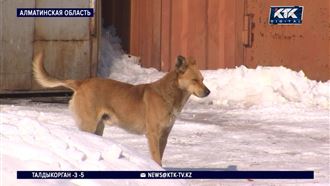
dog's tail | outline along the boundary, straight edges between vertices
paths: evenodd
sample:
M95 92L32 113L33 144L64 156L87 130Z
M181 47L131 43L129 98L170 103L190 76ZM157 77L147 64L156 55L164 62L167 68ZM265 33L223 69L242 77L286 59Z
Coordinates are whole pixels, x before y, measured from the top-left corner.
M76 91L79 87L81 83L80 81L72 80L61 80L51 77L47 71L45 70L43 62L43 53L40 53L34 58L33 63L33 73L35 78L38 83L44 87L47 87L52 88L62 86L74 90L72 91Z

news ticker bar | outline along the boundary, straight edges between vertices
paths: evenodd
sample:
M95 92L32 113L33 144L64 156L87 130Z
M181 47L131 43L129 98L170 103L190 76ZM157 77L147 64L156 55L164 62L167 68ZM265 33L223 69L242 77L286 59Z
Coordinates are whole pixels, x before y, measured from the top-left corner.
M92 8L17 8L16 11L16 16L19 17L93 17L94 15L94 9Z
M17 171L17 179L314 179L314 171Z

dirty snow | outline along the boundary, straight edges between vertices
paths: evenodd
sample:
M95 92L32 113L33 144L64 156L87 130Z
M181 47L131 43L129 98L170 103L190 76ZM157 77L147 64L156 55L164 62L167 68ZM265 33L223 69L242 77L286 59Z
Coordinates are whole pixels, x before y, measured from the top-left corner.
M330 82L318 82L307 79L302 72L296 72L283 67L259 67L253 70L242 66L234 69L222 69L202 72L205 78L205 83L211 91L209 97L202 99L192 97L177 120L170 135L168 144L165 151L163 165L166 170L315 170L315 180L185 180L117 180L16 180L16 170L162 170L150 158L145 137L130 134L116 127L106 127L103 138L79 131L75 125L66 104L53 104L39 103L28 100L1 100L0 110L1 138L1 185L189 185L330 185L330 139L329 135L330 117ZM164 74L154 69L144 69L139 66L139 58L125 54L121 49L112 33L104 36L102 47L107 51L103 51L100 75L136 84L153 81Z

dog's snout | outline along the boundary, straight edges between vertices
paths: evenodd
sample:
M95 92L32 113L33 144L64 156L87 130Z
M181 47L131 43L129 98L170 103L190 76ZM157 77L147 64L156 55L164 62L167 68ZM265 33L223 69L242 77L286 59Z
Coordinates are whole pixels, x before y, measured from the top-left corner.
M204 95L205 97L209 95L211 91L207 88L205 86Z

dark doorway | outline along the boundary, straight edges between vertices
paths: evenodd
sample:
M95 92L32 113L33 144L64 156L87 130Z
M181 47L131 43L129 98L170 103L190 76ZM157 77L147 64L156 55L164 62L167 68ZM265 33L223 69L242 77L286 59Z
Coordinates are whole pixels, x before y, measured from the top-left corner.
M130 43L130 20L131 4L131 0L102 0L102 26L105 28L111 25L113 25L116 29L117 35L121 38L122 44L122 48L123 48L125 52L129 53Z

